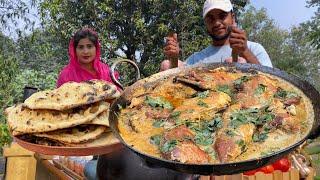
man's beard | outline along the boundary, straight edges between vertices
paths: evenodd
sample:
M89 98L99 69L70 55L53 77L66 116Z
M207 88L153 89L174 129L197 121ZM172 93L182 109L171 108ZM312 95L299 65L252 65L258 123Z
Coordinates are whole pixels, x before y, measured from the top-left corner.
M227 31L224 35L219 36L208 33L211 38L214 40L212 41L217 41L226 40L229 36L231 33L231 28L232 27L228 26Z

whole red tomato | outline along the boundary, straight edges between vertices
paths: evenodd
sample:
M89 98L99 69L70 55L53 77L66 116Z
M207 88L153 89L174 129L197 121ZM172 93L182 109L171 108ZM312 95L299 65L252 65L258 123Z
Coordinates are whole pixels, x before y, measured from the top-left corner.
M259 170L256 169L254 170L252 170L244 172L243 174L248 176L253 175Z
M291 165L290 160L289 162L288 158L283 158L279 160L274 163L273 162L273 166L275 170L279 170L283 172L286 172L290 169Z
M268 166L265 166L261 168L260 168L257 170L266 174L273 173L274 169L275 168L271 165L266 165Z

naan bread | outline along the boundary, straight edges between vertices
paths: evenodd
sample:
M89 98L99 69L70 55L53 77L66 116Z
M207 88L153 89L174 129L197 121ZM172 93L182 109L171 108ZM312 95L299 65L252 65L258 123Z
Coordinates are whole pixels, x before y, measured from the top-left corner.
M121 142L114 136L112 132L106 132L104 133L96 139L83 143L74 144L74 143L65 144L66 146L77 147L95 147L109 145L119 143Z
M91 121L84 124L86 124L101 125L110 127L109 126L109 121L108 119L109 115L109 111L108 110L101 113L95 118Z
M103 134L107 129L107 127L106 126L92 125L80 125L75 127L57 130L49 132L43 133L36 133L32 135L39 137L44 137L49 139L58 141L64 143L77 143L86 142L90 140L95 139L99 136Z
M56 146L75 147L94 147L110 145L120 143L120 142L109 130L106 131L95 139L90 140L86 142L80 143L69 143L63 142L56 140L51 139L44 137L34 136L34 134L27 134L19 136L19 140L20 139L27 142L43 145L48 146Z
M69 82L64 84L60 87L56 89L52 90L41 91L33 94L27 99L25 101L23 105L31 109L47 109L58 110L60 111L70 109L81 106L97 102L102 100L113 99L117 91L116 86L108 82L101 80L90 80L92 81L87 81L79 83L73 82Z
M106 87L106 83L108 83L108 82L101 80L93 79L95 80L90 80L86 82L90 84L96 88L98 92L98 93L102 93L109 87ZM112 92L105 98L107 99L114 99L120 97L120 91L117 90L116 86L113 85L113 86L109 88L112 88Z
M96 103L89 106L80 107L70 110L66 111L44 110L34 110L26 108L21 105L14 106L6 109L7 121L10 129L13 135L16 135L29 133L44 132L52 131L65 128L72 127L92 121L95 118L101 113L108 110L110 105L109 103L103 101Z

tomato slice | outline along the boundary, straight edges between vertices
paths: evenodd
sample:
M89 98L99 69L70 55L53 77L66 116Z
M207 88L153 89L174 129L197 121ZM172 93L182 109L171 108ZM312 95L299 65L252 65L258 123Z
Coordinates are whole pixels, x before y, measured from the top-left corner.
M283 172L286 172L290 169L291 165L290 160L289 162L288 158L283 158L279 160L274 163L273 162L273 166L275 170L279 170Z

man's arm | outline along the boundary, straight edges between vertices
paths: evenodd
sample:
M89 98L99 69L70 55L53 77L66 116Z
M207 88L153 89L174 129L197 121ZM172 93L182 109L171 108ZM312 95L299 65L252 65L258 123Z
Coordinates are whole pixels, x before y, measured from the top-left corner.
M250 47L251 50L255 55L259 61L261 65L266 66L273 67L272 63L268 54L265 49L261 44L253 42L251 42L253 44Z

